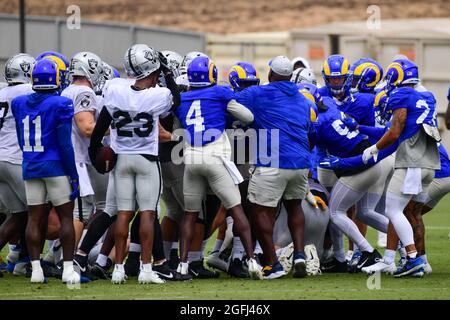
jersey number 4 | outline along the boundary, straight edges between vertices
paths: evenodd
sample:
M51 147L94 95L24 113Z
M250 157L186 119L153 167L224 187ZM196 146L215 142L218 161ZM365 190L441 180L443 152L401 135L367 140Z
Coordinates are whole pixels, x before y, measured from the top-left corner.
M201 100L194 100L188 111L188 112L186 116L186 124L189 125L194 125L194 132L201 132L205 130L204 119L202 116L200 101Z
M35 128L35 137L34 135L35 147L31 146L30 141L30 118L28 114L22 121L23 125L24 132L23 136L24 140L23 152L43 152L44 148L41 143L41 116L37 116L33 121L32 119L32 124L34 124Z
M139 137L148 137L153 129L153 118L150 114L143 112L139 113L132 119L129 113L121 110L114 112L113 117L118 136L125 137L133 137L133 132ZM136 128L128 130L123 129L124 126L133 122L133 121L142 123L142 128Z

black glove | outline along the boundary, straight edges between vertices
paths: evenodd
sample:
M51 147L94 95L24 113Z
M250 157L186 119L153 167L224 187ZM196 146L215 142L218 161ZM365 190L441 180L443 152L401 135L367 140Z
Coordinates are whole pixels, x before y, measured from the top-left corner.
M171 73L171 69L170 69L168 61L166 57L160 52L158 52L160 63L160 68L162 72L163 72L165 76Z

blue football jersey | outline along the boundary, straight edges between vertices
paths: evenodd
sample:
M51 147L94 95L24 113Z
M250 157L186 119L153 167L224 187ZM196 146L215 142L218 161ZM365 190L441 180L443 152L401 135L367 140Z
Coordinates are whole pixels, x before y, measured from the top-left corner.
M48 168L41 172L47 176L51 176L66 175L60 162L68 160L62 158L57 136L57 128L62 123L71 123L73 116L73 105L72 100L58 95L33 93L33 94L18 97L12 101L12 111L15 118L19 145L23 152L23 174L25 179L39 175L37 172L27 172L27 168L34 168L41 165L38 163L53 163L52 167L55 172L49 172ZM59 161L59 165L54 163Z
M399 138L399 143L415 135L421 128L422 124L426 124L433 127L437 127L436 114L435 107L436 109L436 101L431 92L419 92L411 87L401 87L393 90L390 94L387 104L387 108L392 110L393 112L398 109L405 108L407 109L407 116L405 126Z
M343 119L343 113L337 107L332 98L324 97L323 102L328 108L327 110L319 113L317 122L315 124L317 135L317 145L327 149L330 154L340 157L348 157L351 153L359 143L366 138L365 136L356 131L350 131L342 121Z
M339 109L348 115L352 117L361 125L371 126L375 126L375 111L373 107L374 103L375 95L367 93L356 93L349 96L339 107Z
M176 110L176 114L182 125L189 135L188 140L191 145L196 146L202 146L214 141L221 136L225 129L227 122L227 106L230 100L234 99L234 93L230 88L216 85L211 87L189 91L181 94L181 104Z
M321 86L323 87L318 88L318 91L321 97L332 97L332 96L330 92L326 86Z

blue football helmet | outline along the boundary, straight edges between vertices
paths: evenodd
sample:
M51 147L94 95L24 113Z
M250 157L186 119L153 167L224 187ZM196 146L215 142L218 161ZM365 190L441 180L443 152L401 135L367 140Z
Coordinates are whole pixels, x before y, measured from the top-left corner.
M419 78L418 67L415 63L409 60L405 59L396 60L389 65L387 69L385 78L386 82L386 89L389 92L393 90L394 88L411 84L417 84L420 82Z
M213 61L206 57L201 57L194 58L188 67L187 72L189 83L191 87L205 87L217 84L218 73L217 68Z
M356 92L373 93L376 86L380 81L383 77L383 70L379 63L372 59L368 58L362 58L357 61L350 67L351 81L351 88L352 92Z
M230 69L229 74L229 84L233 87L234 91L241 91L244 89L253 85L259 85L260 81L259 73L254 67L253 65L247 62L238 62Z
M325 60L323 65L322 74L325 84L333 96L343 94L347 95L350 88L349 80L350 76L349 69L350 65L347 59L340 55L331 55Z
M37 61L33 69L31 78L32 82L32 86L33 90L37 91L42 90L55 90L59 89L61 85L60 76L60 71L58 66L56 62L51 59L42 59Z
M57 63L58 67L60 71L61 89L65 89L70 83L69 71L70 63L68 59L63 55L57 52L51 51L47 51L40 54L36 57L36 61L39 61L43 59L50 59Z
M313 102L313 104L310 111L310 118L311 122L316 122L319 111L317 106L321 103L322 99L318 89L315 85L307 83L301 83L296 86L299 88L299 92L303 94L306 98Z
M374 102L375 114L376 122L381 125L385 125L388 121L389 122L392 116L392 110L388 110L387 105L388 98L388 94L387 90L381 90L376 94Z

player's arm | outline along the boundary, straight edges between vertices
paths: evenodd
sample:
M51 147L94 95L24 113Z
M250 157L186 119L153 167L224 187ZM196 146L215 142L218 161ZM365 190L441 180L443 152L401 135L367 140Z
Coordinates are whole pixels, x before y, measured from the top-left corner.
M159 142L162 143L168 142L172 140L172 135L169 131L165 130L163 126L162 126L160 122L158 125L159 129Z
M78 113L74 115L75 122L80 131L85 137L90 138L94 129L95 125L95 121L94 112L92 111L84 111Z
M232 99L228 102L227 107L227 111L235 118L239 120L245 124L253 122L254 118L254 116L252 112L243 105L235 100L236 99Z
M393 117L392 124L389 129L377 143L376 146L378 150L382 150L392 145L400 136L404 128L406 123L407 113L407 108L399 108L393 111Z
M95 156L98 148L102 147L102 141L104 136L111 124L112 118L109 112L105 106L104 106L101 111L91 136L89 148L89 155L92 163L95 163Z
M58 144L58 148L63 160L62 163L64 170L69 177L71 181L78 180L78 175L77 170L75 164L75 156L71 137L72 131L73 106L71 101L67 100L61 103L58 110L58 116L59 120L56 128Z
M180 90L173 77L173 74L170 68L169 69L167 58L160 52L159 51L160 68L161 72L163 72L166 84L166 86L170 91L172 95L172 110L176 110L176 108L180 105L181 101Z

